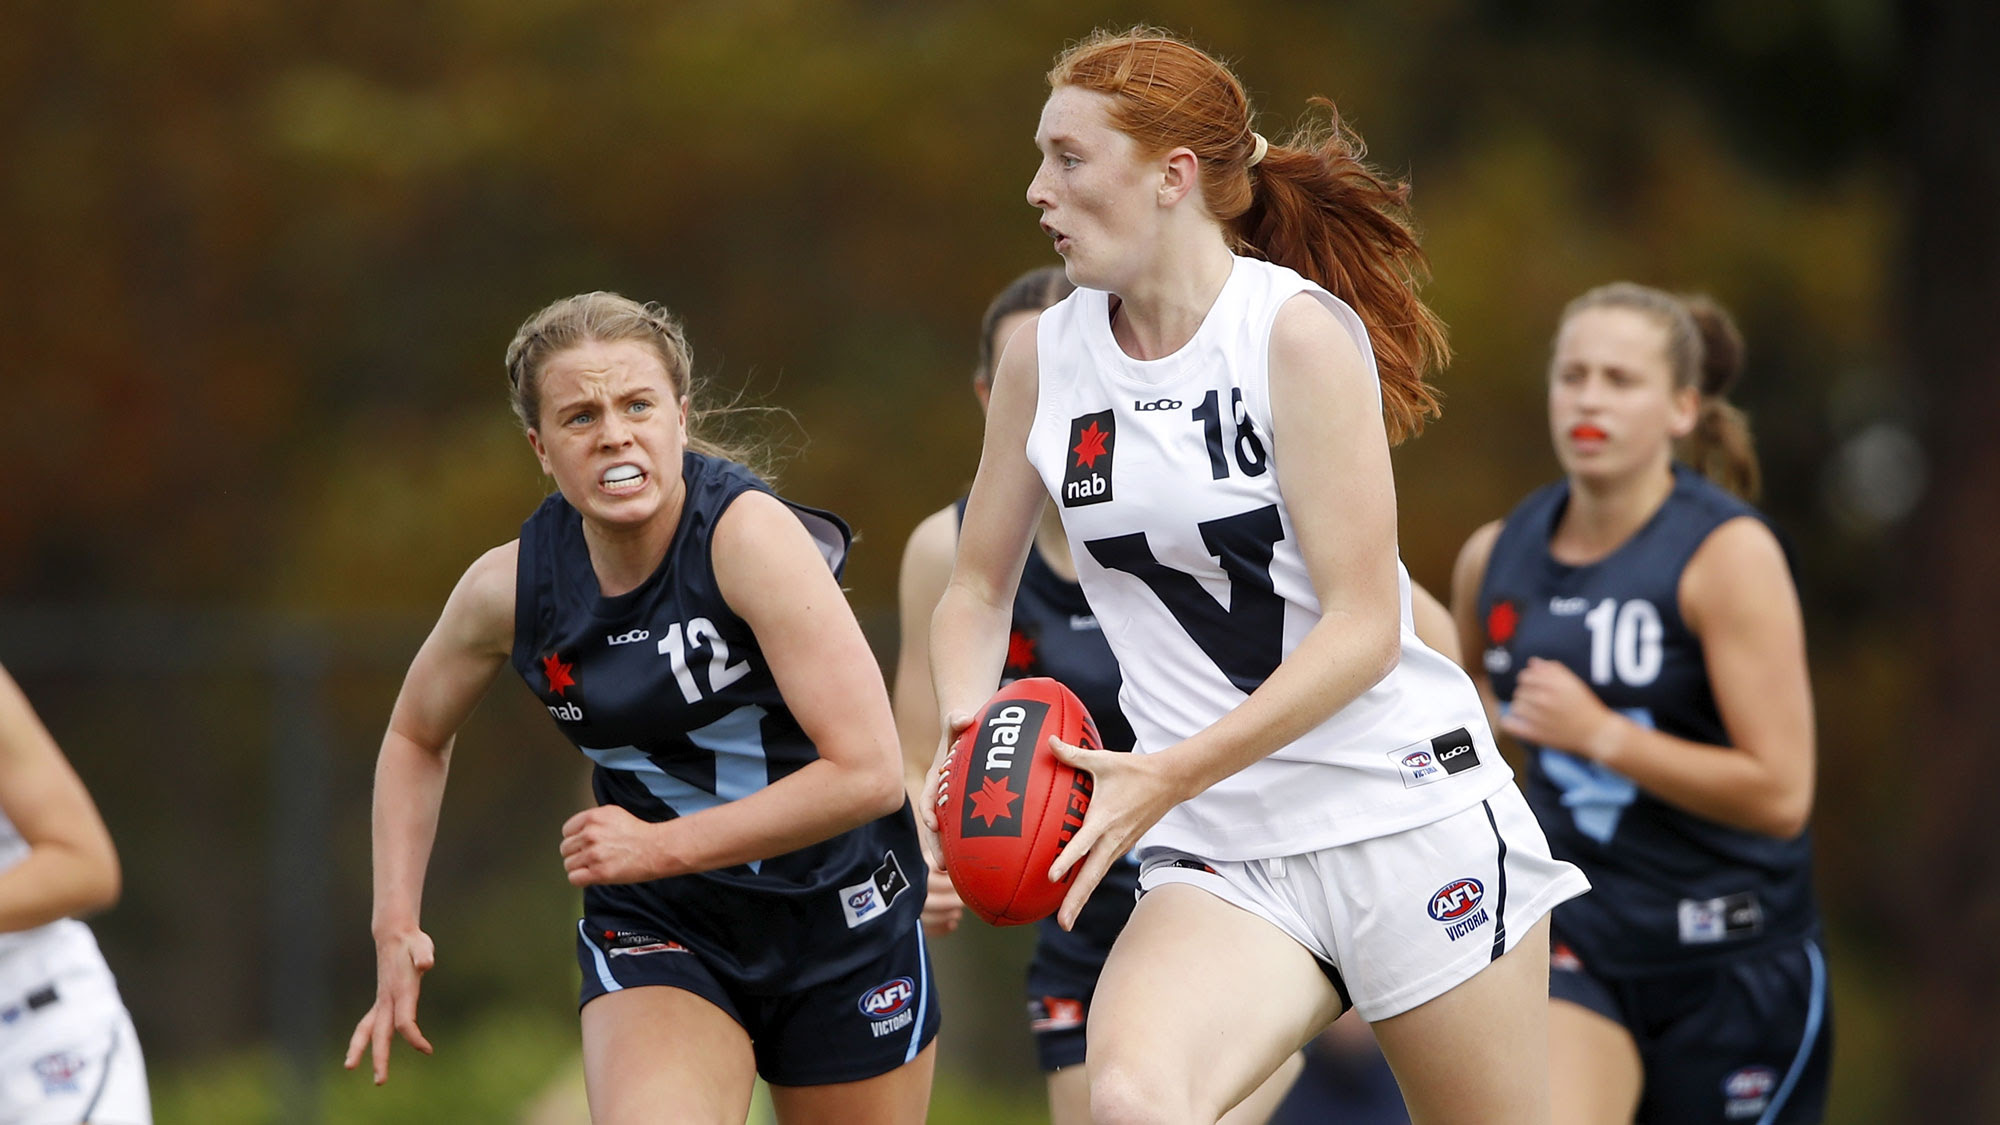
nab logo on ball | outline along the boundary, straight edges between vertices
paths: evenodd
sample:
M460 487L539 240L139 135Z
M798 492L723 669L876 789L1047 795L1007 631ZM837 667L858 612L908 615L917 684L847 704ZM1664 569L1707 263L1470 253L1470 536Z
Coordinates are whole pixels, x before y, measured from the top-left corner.
M1033 735L1043 727L1049 708L1047 702L1014 699L985 712L972 751L960 824L961 837L1021 836L1022 830L1021 804L1034 754Z
M1115 442L1114 411L1107 410L1072 419L1062 496L1063 507L1075 507L1113 500L1112 471Z

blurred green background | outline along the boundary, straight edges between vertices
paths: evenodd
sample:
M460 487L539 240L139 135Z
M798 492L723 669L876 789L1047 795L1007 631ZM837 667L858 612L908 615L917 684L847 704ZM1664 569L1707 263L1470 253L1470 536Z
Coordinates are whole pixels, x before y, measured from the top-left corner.
M796 499L840 510L861 534L847 577L884 663L893 659L896 565L906 532L969 483L980 425L967 385L985 300L1018 271L1054 260L1023 199L1045 69L1061 45L1098 26L1156 21L1235 61L1274 139L1321 93L1337 100L1380 164L1408 177L1436 277L1426 294L1453 329L1444 420L1397 454L1404 556L1414 577L1442 593L1462 538L1552 475L1541 375L1557 311L1576 292L1615 277L1712 293L1736 312L1751 348L1746 385L1775 515L1799 550L1821 724L1818 845L1839 1016L1834 1121L2000 1121L1989 1021L2000 910L1991 822L1998 741L1982 719L1994 677L1995 359L1982 331L2000 306L1994 4L1945 0L1702 0L1666 5L1571 0L1228 3L480 0L18 2L0 11L0 369L11 404L0 461L0 650L98 797L127 863L125 901L95 923L147 1046L161 1123L559 1120L575 1040L570 893L554 852L560 823L584 801L582 764L511 681L496 689L461 739L425 904L440 956L422 1010L437 1058L400 1054L386 1091L333 1065L372 993L367 806L373 751L402 669L462 568L514 532L546 488L505 404L501 354L517 323L550 298L597 287L664 302L685 316L711 403L742 397L790 412L752 422L789 451L780 482ZM938 1120L1033 1119L1039 1091L1017 998L1025 935L987 932L941 943L947 1025Z

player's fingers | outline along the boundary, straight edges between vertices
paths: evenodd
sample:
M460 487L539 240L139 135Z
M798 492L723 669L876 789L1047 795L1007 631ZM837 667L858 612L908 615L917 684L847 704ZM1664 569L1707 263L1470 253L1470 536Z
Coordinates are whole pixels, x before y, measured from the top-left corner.
M433 1048L426 1038L421 1032L414 1018L410 1018L407 1022L400 1024L397 1029L405 1040L418 1050L427 1055L433 1054Z
M356 1067L368 1044L372 1029L377 1008L372 1006L370 1010L358 1023L350 1039L343 1063L345 1068L351 1070Z
M1072 929L1084 906L1110 866L1110 861L1101 857L1111 851L1107 848L1099 848L1083 864L1058 911L1058 922L1065 931Z
M1085 821L1049 868L1048 877L1051 882L1060 883L1075 864L1083 861L1101 834L1101 829L1091 824L1087 816Z
M1048 741L1052 752L1057 759L1073 767L1091 772L1091 760L1104 752L1073 745L1051 735Z
M380 1012L374 1019L370 1037L373 1064L372 1068L374 1083L379 1086L385 1083L388 1075L392 1026L386 1012Z
M945 728L948 738L954 741L961 732L972 725L975 717L969 713L961 711L951 711L945 717Z

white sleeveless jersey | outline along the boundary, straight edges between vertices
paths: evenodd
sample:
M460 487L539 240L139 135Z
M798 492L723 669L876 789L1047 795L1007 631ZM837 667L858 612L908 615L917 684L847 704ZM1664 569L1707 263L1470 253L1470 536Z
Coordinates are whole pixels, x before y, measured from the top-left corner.
M1107 292L1081 289L1042 314L1038 332L1039 395L1026 453L1058 504L1084 590L1124 673L1120 701L1142 752L1160 751L1203 730L1247 698L1320 618L1320 604L1301 557L1276 471L1286 451L1274 445L1267 374L1268 339L1280 306L1300 292L1312 293L1341 320L1373 373L1374 357L1362 321L1346 304L1289 269L1241 256L1194 338L1172 355L1146 362L1128 357L1112 336ZM1509 782L1512 774L1495 749L1475 687L1455 663L1419 642L1413 631L1409 579L1398 561L1402 652L1398 666L1377 685L1301 737L1173 809L1140 841L1217 859L1240 860L1308 852L1429 824L1478 803Z

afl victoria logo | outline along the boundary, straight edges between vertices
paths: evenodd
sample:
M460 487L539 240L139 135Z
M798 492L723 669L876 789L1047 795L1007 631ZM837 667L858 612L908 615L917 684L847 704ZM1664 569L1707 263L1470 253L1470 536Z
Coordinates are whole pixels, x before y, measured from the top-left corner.
M1408 768L1420 770L1431 766L1433 761L1429 752L1420 750L1409 753L1401 759L1403 765Z
M1465 916L1478 908L1483 899L1484 890L1481 881L1471 878L1462 878L1447 884L1432 894L1428 910L1431 917L1441 923L1454 921Z
M910 1005L915 996L915 983L910 977L900 977L868 990L859 1000L859 1010L872 1019L883 1019L898 1014Z

